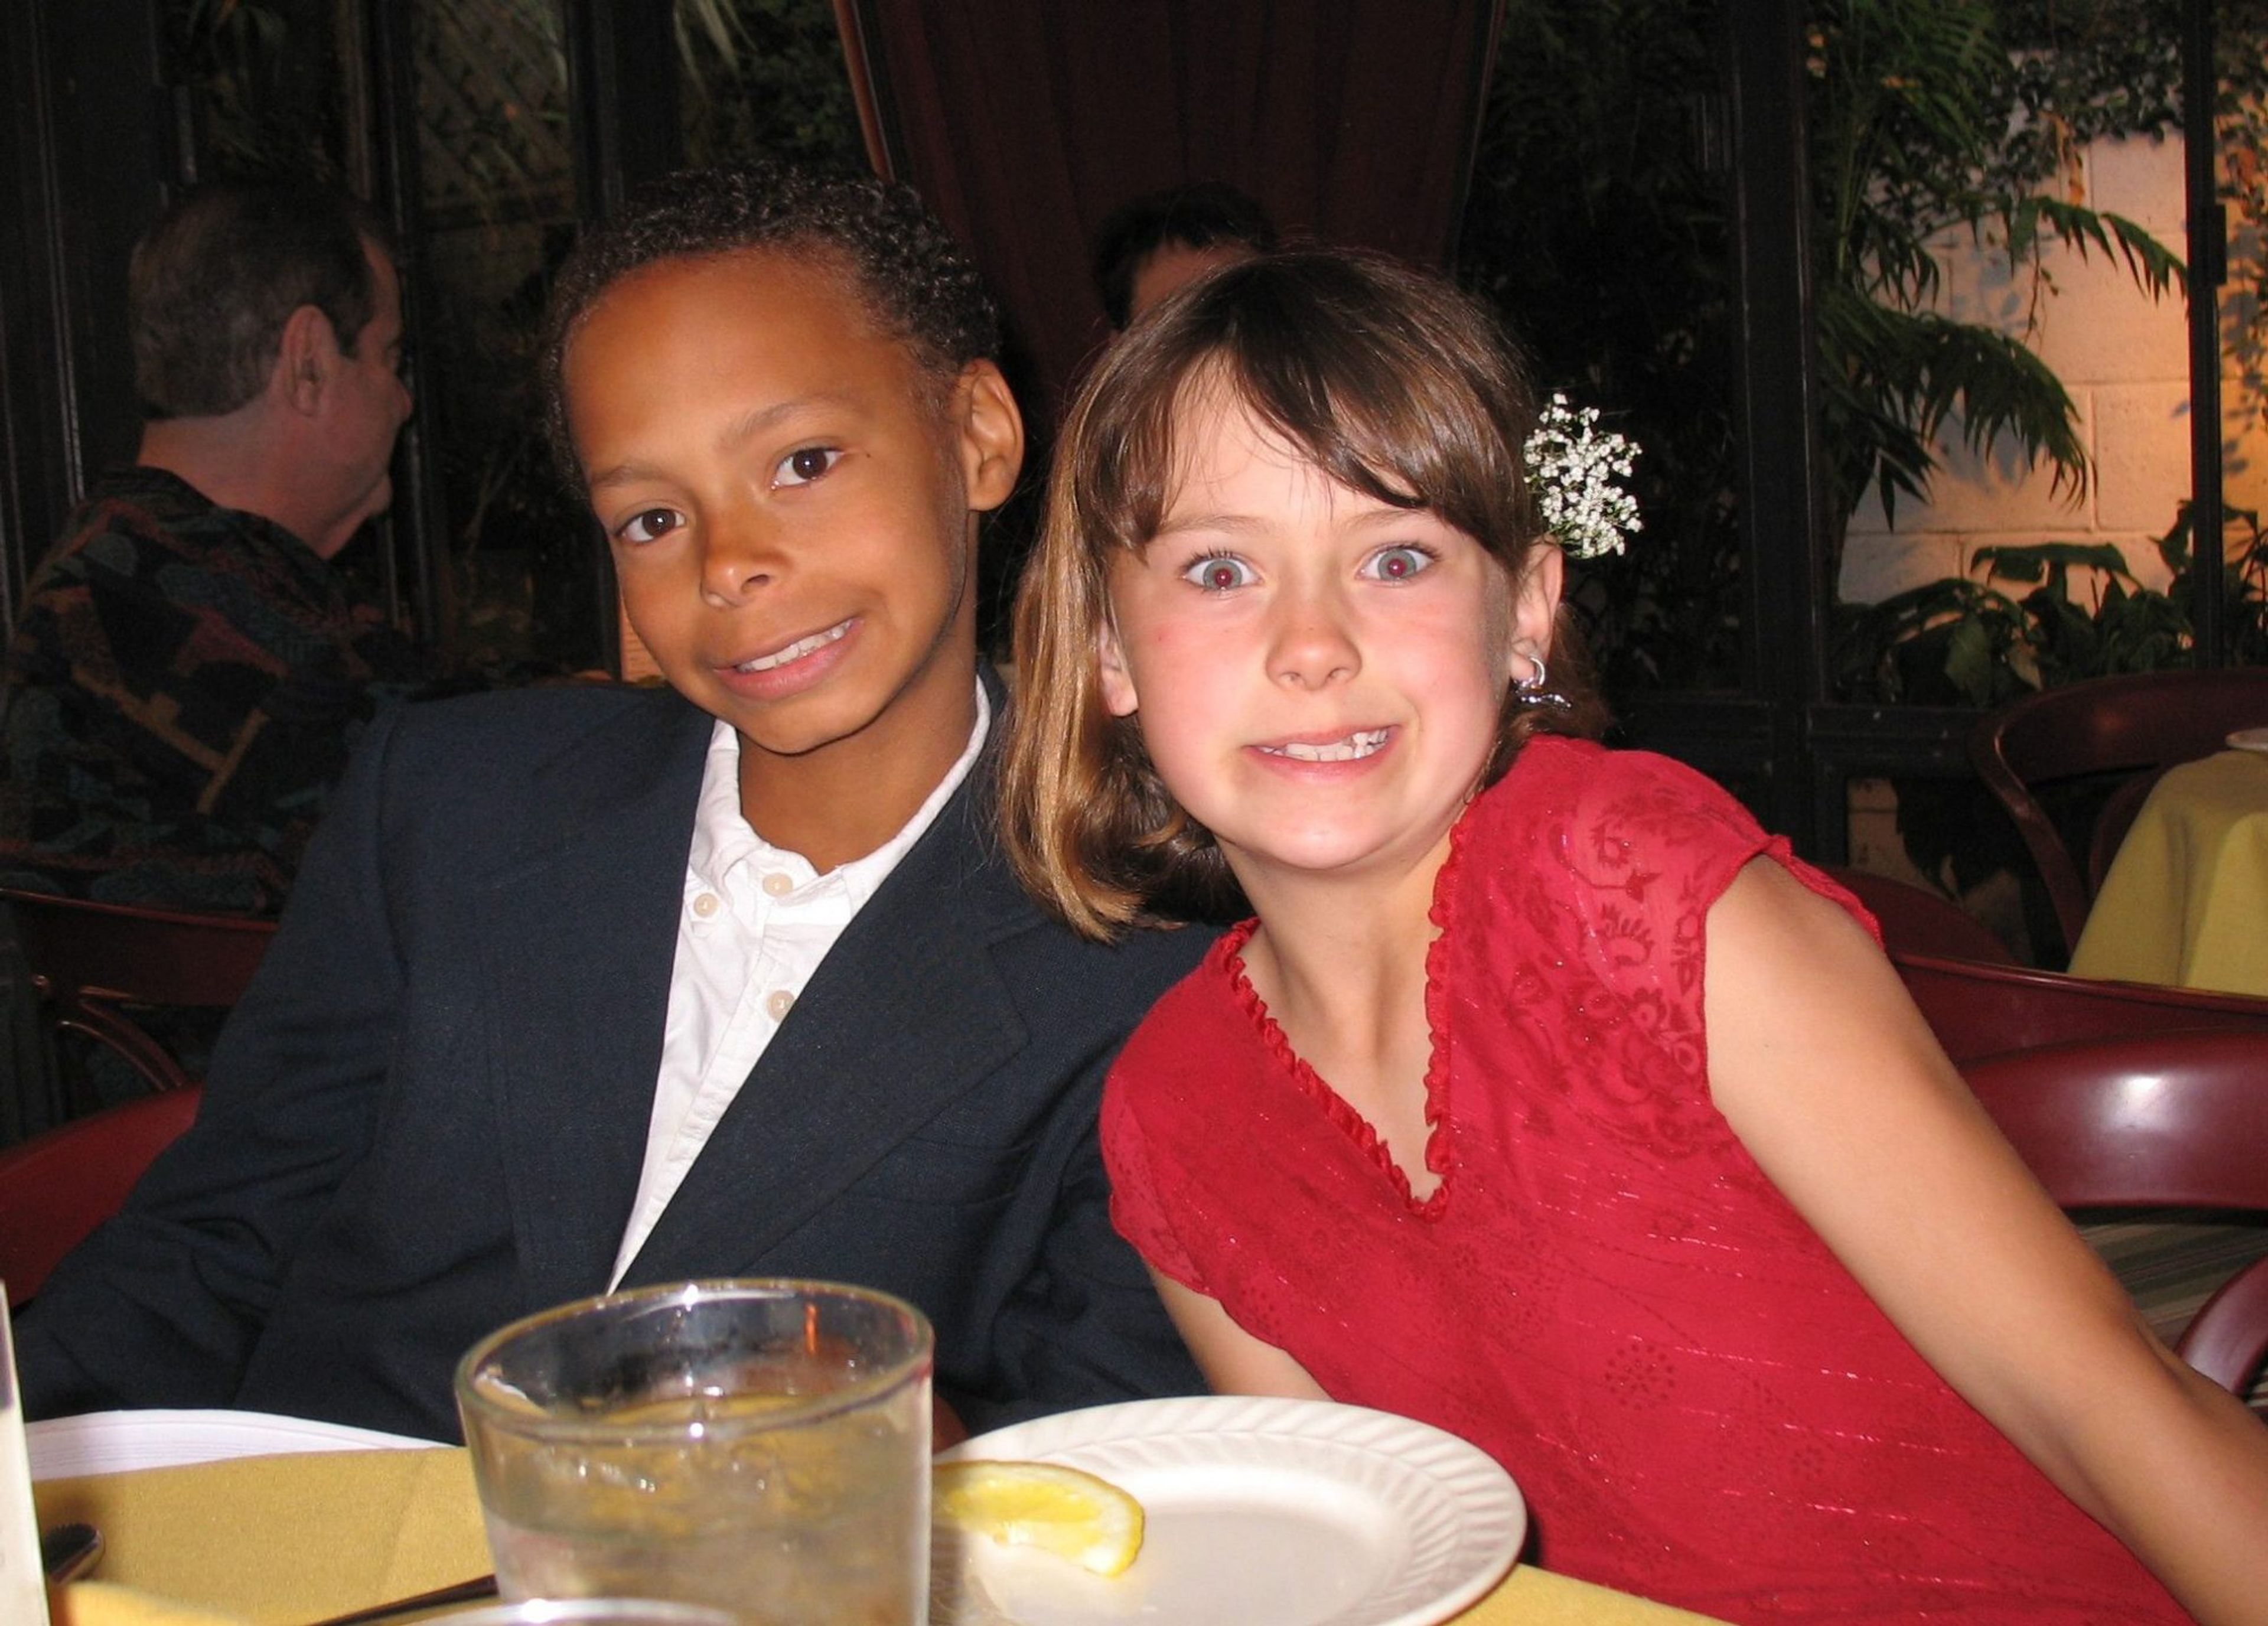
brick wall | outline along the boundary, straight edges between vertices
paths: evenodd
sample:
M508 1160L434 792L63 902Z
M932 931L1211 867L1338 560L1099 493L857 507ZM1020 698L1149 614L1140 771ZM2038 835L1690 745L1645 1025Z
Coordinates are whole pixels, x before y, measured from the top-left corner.
M2141 580L2161 586L2166 575L2150 542L2169 526L2189 484L2186 310L2177 293L2154 302L2118 262L2057 246L2045 256L2043 282L1976 251L1965 232L1947 234L1939 252L1944 272L1938 309L2024 338L2061 379L2074 401L2096 478L2084 495L2054 492L2048 472L2030 473L2011 449L1999 445L1979 459L1948 434L1939 449L1943 466L1926 505L1901 502L1892 527L1870 496L1847 532L1840 590L1846 600L1866 602L1966 569L1975 547L2065 541L2120 542ZM2073 180L2083 202L2138 221L2180 254L2184 252L2183 147L2177 140L2095 143ZM2235 507L2268 508L2268 437L2258 425L2259 407L2231 373L2223 382L2226 499ZM2223 290L2224 341L2250 306L2234 287Z

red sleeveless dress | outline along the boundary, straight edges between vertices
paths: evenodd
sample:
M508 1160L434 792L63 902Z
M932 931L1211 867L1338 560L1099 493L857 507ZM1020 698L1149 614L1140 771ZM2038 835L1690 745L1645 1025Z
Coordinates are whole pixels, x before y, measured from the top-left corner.
M1709 1098L1702 998L1705 915L1745 862L1764 854L1861 918L1858 906L1704 777L1664 759L1543 736L1461 819L1436 885L1427 1002L1432 1035L1425 1163L1442 1184L1421 1203L1364 1121L1294 1054L1242 974L1241 928L1155 1007L1116 1065L1102 1114L1116 1225L1157 1269L1220 1302L1241 1326L1293 1355L1334 1397L1429 1421L1477 1443L1508 1468L1531 1504L1540 1563L1553 1570L1738 1622L2145 1622L2187 1618L2124 1548L2063 1496L1922 1360L1749 1158Z

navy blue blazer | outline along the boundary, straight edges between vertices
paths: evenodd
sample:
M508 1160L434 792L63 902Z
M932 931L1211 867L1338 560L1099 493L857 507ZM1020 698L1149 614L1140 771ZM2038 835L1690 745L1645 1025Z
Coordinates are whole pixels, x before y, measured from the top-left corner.
M550 688L397 710L373 727L332 802L264 966L217 1045L198 1122L151 1170L125 1208L58 1268L18 1328L18 1354L30 1416L118 1406L237 1406L453 1439L451 1371L471 1343L510 1318L605 1289L641 1172L710 718L669 690ZM907 1297L937 1325L939 1387L974 1430L1033 1411L1202 1388L1135 1256L1110 1230L1094 1119L1106 1065L1146 1007L1202 955L1205 931L1139 932L1115 948L1080 940L1022 895L996 850L982 764L841 937L791 1012L632 1264L624 1284L726 1276L806 1276L868 1284Z

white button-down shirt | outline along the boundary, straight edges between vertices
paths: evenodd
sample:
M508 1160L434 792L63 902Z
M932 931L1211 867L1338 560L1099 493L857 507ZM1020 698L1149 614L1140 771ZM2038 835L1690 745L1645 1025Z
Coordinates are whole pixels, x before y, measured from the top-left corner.
M970 771L990 729L990 704L980 682L974 729L962 754L903 828L881 848L821 875L800 855L769 844L748 825L739 803L739 739L728 724L717 722L707 755L688 860L660 1063L638 1193L615 1262L613 1283L620 1280L809 979L846 927L927 828Z

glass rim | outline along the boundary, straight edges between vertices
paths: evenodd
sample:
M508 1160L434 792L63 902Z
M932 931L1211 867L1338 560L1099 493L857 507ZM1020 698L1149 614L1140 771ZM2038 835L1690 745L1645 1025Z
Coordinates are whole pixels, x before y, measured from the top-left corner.
M512 1602L496 1602L435 1617L435 1626L578 1626L581 1623L637 1620L648 1626L735 1626L735 1617L716 1607L675 1600L611 1596L593 1598L537 1598Z
M512 1321L477 1341L458 1363L452 1386L468 1426L475 1416L494 1427L560 1440L610 1442L636 1432L661 1432L658 1427L519 1409L482 1393L474 1382L475 1372L507 1344L561 1321L605 1309L677 1301L685 1303L801 1298L858 1300L895 1313L906 1320L915 1337L907 1354L836 1389L745 1417L703 1418L699 1421L706 1435L738 1436L799 1427L871 1404L931 1372L934 1360L934 1329L924 1313L909 1301L891 1293L858 1285L810 1278L700 1278L600 1294L553 1306Z

